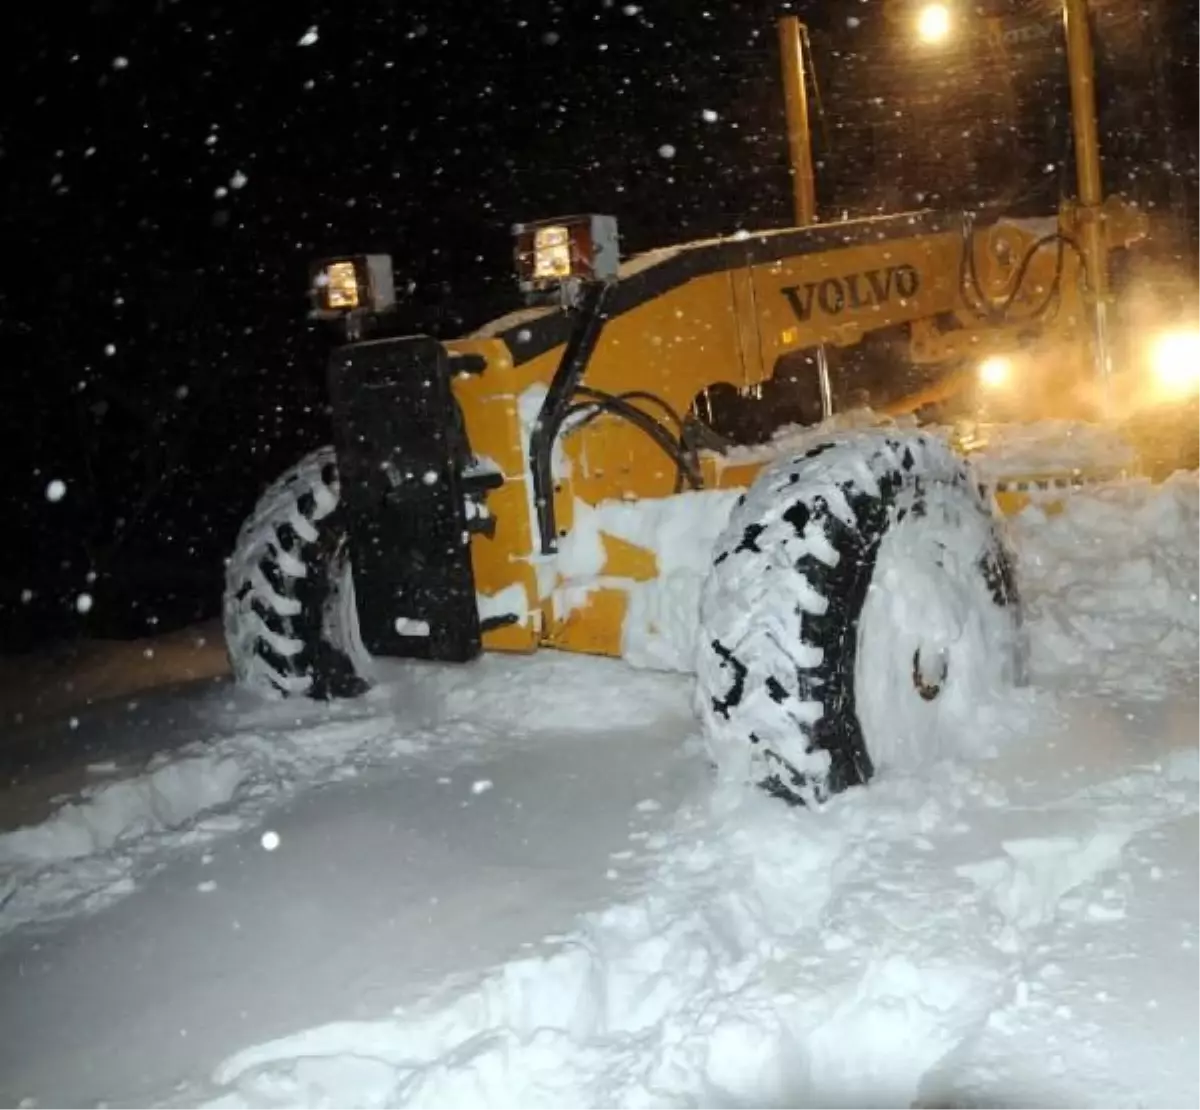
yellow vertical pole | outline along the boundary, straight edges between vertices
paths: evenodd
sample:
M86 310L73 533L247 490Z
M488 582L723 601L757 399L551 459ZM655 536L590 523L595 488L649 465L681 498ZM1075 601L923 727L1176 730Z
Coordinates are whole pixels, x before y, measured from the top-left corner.
M1080 241L1091 298L1095 365L1102 382L1107 379L1112 368L1107 323L1108 291L1108 270L1101 209L1103 197L1096 108L1094 55L1088 19L1087 0L1062 0L1069 73L1080 225Z
M780 17L778 26L785 100L792 181L795 225L802 227L810 225L815 219L815 186L807 92L801 38L801 24L795 16L785 15Z

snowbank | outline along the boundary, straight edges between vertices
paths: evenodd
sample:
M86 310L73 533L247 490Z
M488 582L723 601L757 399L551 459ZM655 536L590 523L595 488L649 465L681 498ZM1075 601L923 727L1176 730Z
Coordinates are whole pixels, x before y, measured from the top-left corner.
M970 458L973 468L985 483L992 484L1003 479L1047 473L1113 476L1136 465L1136 451L1116 430L1102 425L1074 420L1057 419L1023 423L1002 423L966 421L956 425L922 425L921 429L951 441ZM834 432L881 426L915 430L919 424L912 415L894 417L865 408L839 413L817 426L786 426L778 430L769 443L756 446L734 448L722 457L725 464L766 463L786 454L801 452L815 440Z
M247 765L233 756L220 757L204 750L189 755L157 761L157 766L134 778L90 787L81 800L64 805L42 824L0 834L0 868L69 860L107 850L121 840L179 828L203 812L232 800L249 775Z
M958 429L946 429L947 433L958 438L969 450L973 466L984 482L989 484L1007 478L1043 473L1114 475L1136 467L1137 457L1133 447L1115 430L1106 426L1079 421L1058 419L1027 423L970 423Z
M1028 508L1012 523L1019 553L1019 575L1030 624L1033 668L1038 679L1074 684L1077 689L1154 697L1195 672L1200 645L1200 612L1197 593L1200 580L1200 496L1196 472L1178 474L1159 487L1144 483L1117 484L1066 498L1061 514L1048 517L1037 507Z

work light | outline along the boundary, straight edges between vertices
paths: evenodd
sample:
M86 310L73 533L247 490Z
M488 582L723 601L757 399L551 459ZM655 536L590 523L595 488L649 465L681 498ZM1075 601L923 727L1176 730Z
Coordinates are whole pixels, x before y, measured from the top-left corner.
M367 312L383 312L393 308L395 301L394 283L390 255L362 255L318 261L310 267L310 297L312 302L311 317L319 319L336 319L350 313Z
M619 260L617 225L614 216L588 214L515 225L515 265L520 289L534 300L543 294L567 291L582 284L616 280Z

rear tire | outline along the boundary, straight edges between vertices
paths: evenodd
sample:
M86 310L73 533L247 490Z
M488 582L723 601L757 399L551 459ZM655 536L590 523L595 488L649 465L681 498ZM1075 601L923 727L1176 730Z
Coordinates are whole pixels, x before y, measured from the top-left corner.
M1023 646L1013 564L993 514L962 459L933 436L872 429L833 438L765 470L737 504L714 552L714 564L702 593L697 705L713 757L726 777L752 782L793 803L812 803L870 779L878 766L911 764L955 746L977 721L980 705L1022 679Z
M367 690L370 659L359 639L351 571L340 501L340 486L333 448L325 446L304 458L268 489L241 530L227 567L224 612L226 643L234 675L240 684L270 697L304 695L320 700L355 696Z

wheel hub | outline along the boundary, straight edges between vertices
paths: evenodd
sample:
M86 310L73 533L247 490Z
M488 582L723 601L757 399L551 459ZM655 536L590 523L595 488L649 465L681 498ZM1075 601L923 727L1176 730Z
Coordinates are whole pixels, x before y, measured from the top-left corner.
M921 649L919 648L914 651L912 659L912 684L924 701L933 701L938 697L946 680L948 672L948 655L944 649L938 650L931 659L923 660Z

